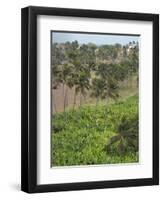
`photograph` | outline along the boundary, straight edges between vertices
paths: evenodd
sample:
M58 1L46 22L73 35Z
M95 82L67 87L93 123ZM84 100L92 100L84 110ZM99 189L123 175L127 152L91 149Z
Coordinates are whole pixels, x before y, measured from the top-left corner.
M120 164L139 163L139 57L140 35L105 33L91 33L79 32L57 31L51 31L51 167L68 166L96 165L109 164Z
M102 10L75 9L51 7L29 6L21 9L21 130L21 190L28 193L34 193L97 189L127 187L148 186L159 185L159 14L133 12L125 12Z

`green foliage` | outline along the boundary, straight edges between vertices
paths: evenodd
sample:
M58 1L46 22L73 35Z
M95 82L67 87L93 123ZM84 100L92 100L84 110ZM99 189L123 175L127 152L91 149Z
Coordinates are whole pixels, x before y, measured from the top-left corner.
M122 46L119 44L115 44L117 45L104 45L100 46L98 53L98 56L103 59L116 59L116 58L118 54L118 49Z
M92 93L95 97L106 98L108 100L109 98L116 99L118 96L117 90L118 88L118 83L115 72L116 72L116 67L111 64L102 63L98 65L96 73L96 77L92 80L92 87L93 91ZM100 91L99 96L97 96L99 89Z
M136 112L134 116L134 114L131 116L123 116L117 128L117 134L110 138L108 146L108 151L109 153L118 154L122 155L128 152L128 151L133 152L137 152L138 150L138 115Z
M66 87L75 88L74 101L74 108L76 103L76 94L80 94L80 106L81 104L82 95L85 98L90 95L96 98L96 101L106 98L108 103L110 99L116 99L119 95L117 92L119 82L124 80L138 73L138 65L139 61L138 57L139 55L139 51L138 44L129 43L134 45L134 48L130 49L128 45L122 47L120 44L110 45L102 45L98 46L92 43L79 45L77 40L72 42L68 42L61 44L56 43L52 44L52 88L57 89L61 84ZM63 89L64 107L64 111L67 105L66 104L67 94L67 90Z
M125 154L119 154L119 152L116 148L117 143L113 141L113 137L117 137L118 133L125 135L130 133L138 135L138 127L136 124L138 121L138 96L134 96L129 98L125 101L118 102L107 105L100 102L98 106L92 105L84 105L80 107L80 109L66 111L65 113L58 113L53 116L52 121L52 165L55 166L83 165L100 164L126 163L137 162L138 160L138 149L132 148L131 141L125 140L131 145L125 145ZM108 147L108 141L112 141L113 145L109 151ZM109 109L106 116L105 112L107 109L109 105Z

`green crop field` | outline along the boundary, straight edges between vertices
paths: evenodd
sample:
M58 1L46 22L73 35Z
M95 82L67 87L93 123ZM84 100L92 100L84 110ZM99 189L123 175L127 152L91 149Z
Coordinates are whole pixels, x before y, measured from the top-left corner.
M88 165L98 164L133 163L138 162L138 103L138 95L133 96L123 100L108 104L101 101L96 105L83 105L74 110L72 109L67 110L61 113L56 113L52 118L52 165L55 166Z

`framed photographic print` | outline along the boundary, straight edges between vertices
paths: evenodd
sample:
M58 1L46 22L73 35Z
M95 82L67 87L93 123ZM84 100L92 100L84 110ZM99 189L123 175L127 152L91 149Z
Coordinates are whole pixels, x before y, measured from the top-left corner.
M21 163L22 190L29 193L59 191L121 187L155 185L159 185L159 16L155 14L133 13L91 10L39 7L30 6L22 9L22 91L22 150Z

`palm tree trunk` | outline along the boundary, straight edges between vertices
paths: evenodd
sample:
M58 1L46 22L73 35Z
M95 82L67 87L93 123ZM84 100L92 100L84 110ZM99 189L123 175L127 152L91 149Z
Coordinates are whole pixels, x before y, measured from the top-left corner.
M67 108L69 103L68 98L68 93L69 87L67 86L66 99L66 106Z
M139 87L139 78L137 74L136 82L136 86Z
M82 95L80 91L80 107L82 103Z
M64 111L65 113L66 103L67 95L68 87L66 86L64 98Z
M97 107L99 99L99 97L97 97L96 100L96 107Z
M62 93L63 105L63 110L64 108L64 88L65 84L63 82L62 87Z
M65 84L63 82L62 87L62 94L64 97L64 86Z
M51 104L52 110L52 114L57 113L57 109L55 101L55 97L53 89L52 91L52 106Z
M86 94L83 95L84 99L85 100L83 100L85 104L86 102Z
M76 103L76 90L75 88L74 95L73 107L73 111L74 110Z

